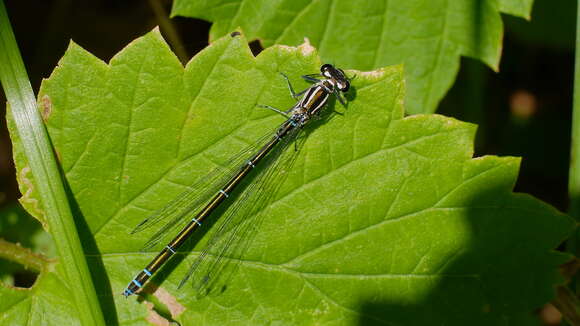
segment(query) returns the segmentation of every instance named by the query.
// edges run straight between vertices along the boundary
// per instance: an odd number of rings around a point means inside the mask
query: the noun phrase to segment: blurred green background
[[[500,72],[496,73],[478,61],[462,57],[461,68],[454,85],[440,105],[438,113],[479,125],[476,143],[476,156],[490,154],[503,156],[508,155],[522,157],[522,165],[515,191],[529,193],[563,211],[567,211],[567,181],[569,158],[574,59],[576,1],[571,0],[535,0],[531,22],[504,15],[505,32]],[[46,0],[12,0],[5,2],[33,88],[37,91],[43,78],[48,77],[67,47],[70,39],[106,62],[127,44],[163,22],[170,10],[171,1],[159,0],[102,0],[98,1]],[[0,120],[0,238],[19,243],[49,257],[55,256],[49,236],[42,230],[40,224],[25,213],[16,202],[19,196],[5,119]],[[207,45],[210,24],[201,20],[175,18],[170,21],[182,42],[177,51],[191,57]],[[35,275],[19,266],[0,259],[0,281],[25,287],[33,284]],[[255,41],[251,47],[257,53],[261,49]],[[161,31],[167,37],[170,32],[162,26]],[[0,101],[5,102],[5,97],[0,89]],[[5,115],[5,106],[0,104],[0,112]]]

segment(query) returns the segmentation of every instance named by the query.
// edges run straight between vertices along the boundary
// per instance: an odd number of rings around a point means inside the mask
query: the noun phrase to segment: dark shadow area
[[[110,280],[105,267],[102,256],[94,237],[84,216],[71,190],[67,180],[64,178],[64,184],[69,203],[75,222],[76,227],[80,241],[87,259],[89,269],[105,319],[106,325],[120,325],[117,316],[117,312],[113,297],[121,293],[113,293],[110,284]],[[74,286],[68,289],[74,292]],[[61,174],[64,175],[64,173],[61,169]]]
[[[348,102],[350,102],[356,99],[357,95],[357,87],[352,85],[353,82],[356,83],[356,76],[354,76],[350,79],[351,85],[351,86],[349,90],[344,94],[343,94],[345,99],[347,100],[347,109],[348,107]],[[331,103],[331,107],[333,107],[333,103]],[[333,100],[336,102],[336,101],[334,98]]]
[[[140,291],[137,295],[137,301],[140,303],[149,302],[153,304],[152,310],[154,311],[169,322],[175,325],[179,325],[179,323],[173,319],[170,309],[162,302],[158,298],[151,294],[157,290],[158,286],[153,283],[148,283],[146,291]]]
[[[565,28],[574,25],[575,2],[570,0],[563,1],[558,7],[548,0],[536,0],[532,14],[533,20],[528,22],[520,18],[504,15],[506,31],[499,73],[495,73],[481,62],[462,57],[461,66],[456,82],[441,103],[438,113],[478,125],[475,152],[475,156],[487,155],[514,156],[522,157],[520,172],[515,190],[530,194],[555,206],[562,211],[566,211],[568,207],[567,191],[570,141],[570,130],[574,65],[574,28]]]
[[[414,276],[437,275],[428,282],[421,282],[420,278],[409,277],[406,291],[425,294],[424,298],[419,296],[413,300],[411,295],[405,303],[374,298],[361,302],[359,325],[367,325],[521,325],[540,322],[534,311],[545,303],[543,296],[552,297],[556,294],[548,281],[556,276],[554,268],[566,259],[551,250],[557,244],[543,233],[553,231],[563,241],[567,234],[556,230],[569,228],[574,224],[563,216],[551,218],[550,209],[534,201],[530,196],[511,193],[502,186],[489,186],[484,190],[473,196],[467,204],[464,216],[466,240],[455,252],[446,253],[448,260],[434,263],[438,265],[418,273],[408,272]],[[378,296],[397,298],[398,294],[391,295],[387,293]],[[384,249],[386,257],[390,256],[388,246]],[[421,233],[433,231],[425,228]],[[523,302],[531,302],[531,306],[526,306]],[[443,238],[455,236],[442,234]],[[415,285],[421,289],[411,290]]]
[[[34,284],[38,278],[39,274],[31,271],[23,272],[24,271],[20,271],[14,274],[13,273],[14,279],[14,286],[22,288],[31,288]]]
[[[473,51],[476,54],[481,54],[482,57],[484,57],[483,49],[484,49],[482,41],[484,40],[485,30],[487,26],[485,22],[485,17],[486,13],[490,10],[486,10],[485,6],[490,6],[489,2],[485,0],[475,0],[471,2],[471,17],[473,18],[473,22],[469,25],[472,27],[471,34],[471,38],[473,41],[474,48]]]
[[[254,56],[258,56],[264,49],[261,44],[260,41],[256,40],[249,42],[249,46]]]
[[[5,260],[0,258],[0,267],[1,271],[0,276],[5,277],[9,274],[12,281],[9,285],[20,288],[31,288],[35,283],[39,275],[39,273],[31,270],[20,264],[11,261]]]

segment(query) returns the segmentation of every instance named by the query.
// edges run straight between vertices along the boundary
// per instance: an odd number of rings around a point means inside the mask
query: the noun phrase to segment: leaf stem
[[[0,237],[0,258],[15,262],[20,264],[27,268],[37,272],[44,270],[45,266],[50,260],[42,255],[34,253],[30,249],[26,248],[14,243],[5,240]]]
[[[182,40],[178,32],[173,23],[169,18],[164,8],[162,3],[158,0],[149,0],[150,7],[151,7],[159,23],[162,30],[167,37],[169,43],[172,47],[175,53],[183,65],[187,63],[189,59],[188,55]]]
[[[9,20],[4,3],[0,0],[0,80],[11,108],[11,113],[29,165],[34,177],[36,189],[41,199],[49,227],[53,236],[62,265],[69,283],[75,289],[72,293],[74,302],[82,325],[105,325],[104,319],[76,228],[52,148],[46,130],[36,106],[36,102]]]

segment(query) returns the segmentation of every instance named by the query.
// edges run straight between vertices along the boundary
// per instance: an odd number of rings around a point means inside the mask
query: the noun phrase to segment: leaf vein
[[[310,1],[312,2],[307,3],[304,7],[297,12],[293,13],[295,15],[294,16],[291,21],[287,24],[273,43],[276,44],[280,43],[280,40],[285,34],[292,26],[291,25],[306,12],[306,11],[314,2],[315,1]]]

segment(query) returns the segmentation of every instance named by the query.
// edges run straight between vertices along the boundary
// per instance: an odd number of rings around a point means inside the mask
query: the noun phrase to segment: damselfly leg
[[[257,106],[261,108],[263,108],[271,110],[287,118],[291,117],[290,116],[289,112],[293,109],[292,108],[287,111],[283,111],[272,106],[263,104],[258,104]]]
[[[285,74],[281,72],[280,73],[286,81],[290,92],[292,97],[295,99],[296,99],[303,95],[308,89],[306,89],[296,94],[289,79],[286,74]]]

